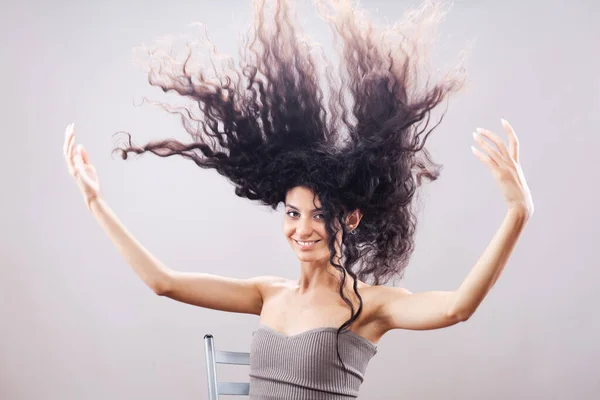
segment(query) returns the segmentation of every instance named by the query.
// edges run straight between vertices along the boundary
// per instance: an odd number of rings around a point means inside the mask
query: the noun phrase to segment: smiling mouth
[[[314,246],[316,243],[320,242],[320,240],[312,241],[300,241],[293,239],[300,247],[306,247],[306,248]]]

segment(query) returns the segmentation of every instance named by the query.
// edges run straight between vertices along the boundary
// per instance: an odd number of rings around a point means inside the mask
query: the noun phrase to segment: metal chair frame
[[[250,352],[242,352],[220,351],[215,349],[213,336],[207,333],[204,337],[208,383],[208,400],[219,400],[219,395],[238,395],[245,396],[249,395],[249,382],[220,382],[217,378],[217,364],[250,365]]]

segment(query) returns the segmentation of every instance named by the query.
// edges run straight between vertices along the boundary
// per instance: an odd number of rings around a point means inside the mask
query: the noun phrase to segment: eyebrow
[[[286,206],[294,209],[300,211],[298,210],[300,209],[295,206],[290,204],[286,204]],[[316,212],[324,210],[321,208],[316,208],[311,211],[312,212]]]

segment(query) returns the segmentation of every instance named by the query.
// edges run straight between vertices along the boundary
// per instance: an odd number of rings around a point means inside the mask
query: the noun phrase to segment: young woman
[[[439,166],[432,161],[423,145],[435,126],[429,127],[430,112],[463,84],[459,73],[432,84],[423,69],[424,37],[445,12],[439,7],[428,3],[391,28],[379,29],[346,1],[316,2],[341,41],[343,53],[338,85],[330,69],[325,72],[330,93],[326,108],[319,73],[320,64],[316,62],[305,41],[301,43],[285,0],[277,1],[272,25],[265,20],[265,0],[254,1],[257,8],[254,34],[238,70],[223,70],[214,80],[193,72],[187,58],[182,64],[166,57],[167,68],[151,68],[149,82],[165,91],[174,91],[194,101],[197,108],[164,109],[179,116],[193,141],[184,143],[171,139],[152,142],[140,147],[132,144],[117,149],[125,160],[128,154],[150,152],[162,157],[177,155],[193,160],[200,168],[213,168],[235,185],[235,194],[274,208],[284,203],[283,231],[300,264],[299,279],[292,280],[264,275],[250,279],[234,279],[203,273],[181,273],[167,268],[132,237],[101,196],[98,176],[83,146],[75,144],[73,124],[67,127],[63,152],[71,175],[75,178],[88,207],[130,266],[155,293],[204,308],[260,315],[260,327],[254,334],[251,352],[251,398],[276,398],[347,399],[356,397],[367,366],[384,334],[393,329],[438,329],[469,319],[497,280],[534,208],[520,164],[518,138],[509,123],[502,120],[509,144],[487,129],[477,129],[473,153],[493,174],[508,207],[504,221],[476,265],[456,290],[413,293],[403,288],[382,286],[394,277],[401,278],[412,252],[416,220],[412,206],[414,194],[424,178],[432,182],[439,176]]]

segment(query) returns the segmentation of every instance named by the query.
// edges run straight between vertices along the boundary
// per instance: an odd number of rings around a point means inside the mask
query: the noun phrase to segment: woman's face
[[[327,262],[330,256],[330,252],[328,246],[328,235],[326,231],[324,217],[319,198],[314,196],[314,192],[308,187],[298,186],[288,191],[285,202],[285,211],[283,229],[285,235],[292,249],[295,253],[300,261],[310,262],[321,261]],[[347,219],[348,229],[352,230],[357,226],[362,216],[359,210],[355,210]],[[340,253],[340,245],[343,231],[339,230],[336,242],[336,247]]]
[[[314,195],[313,191],[305,187],[299,186],[288,191],[285,202],[285,211],[283,229],[285,235],[292,249],[295,253],[300,261],[310,262],[329,259],[328,236],[325,227],[325,222],[321,207],[320,201],[317,196],[313,201]]]

